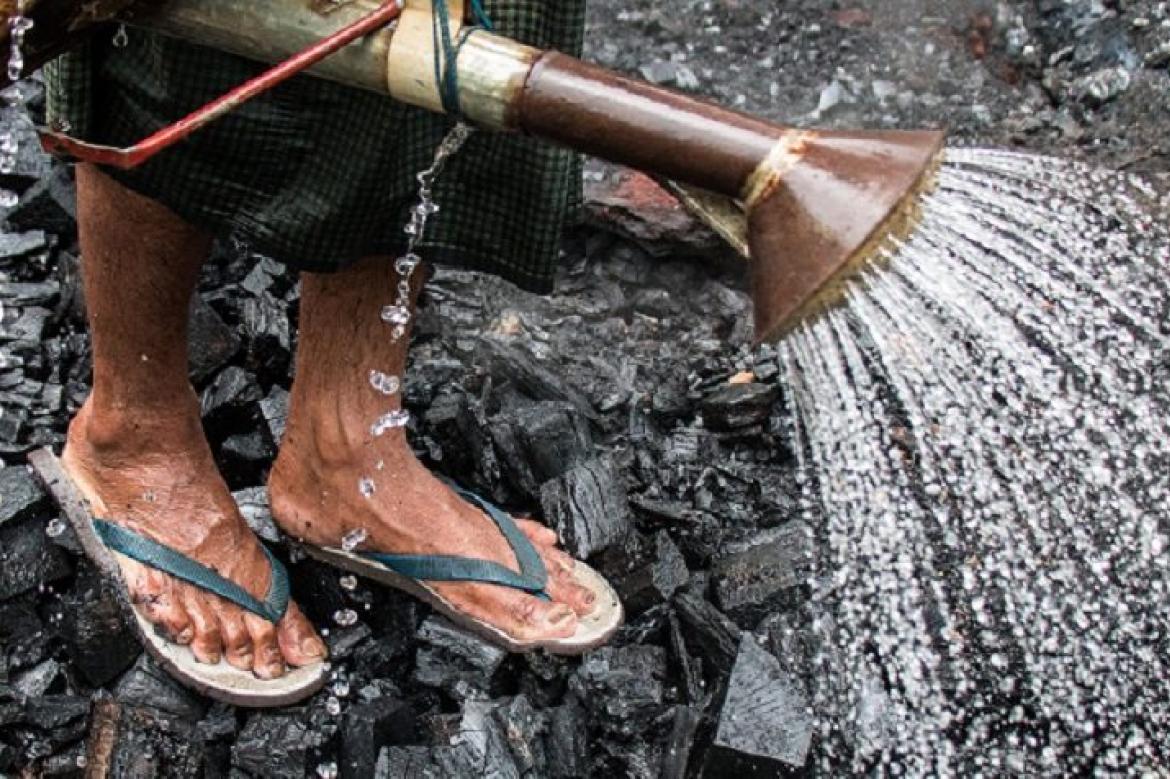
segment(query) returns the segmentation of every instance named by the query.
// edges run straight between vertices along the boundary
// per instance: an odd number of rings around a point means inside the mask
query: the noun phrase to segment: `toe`
[[[548,583],[548,593],[554,601],[568,605],[577,616],[585,616],[593,611],[596,601],[596,595],[590,590],[578,584],[569,572],[560,569],[556,569],[551,572]]]
[[[273,679],[282,676],[286,669],[283,656],[278,644],[276,625],[252,613],[245,613],[244,622],[251,638],[254,656],[253,663],[253,673],[260,679]]]
[[[286,664],[296,667],[310,665],[325,659],[327,652],[325,645],[304,615],[294,603],[290,603],[287,611],[277,627],[277,642]]]
[[[241,612],[236,608],[225,606],[221,606],[216,609],[224,647],[224,653],[227,660],[232,666],[240,670],[251,671],[253,667],[254,657],[252,641]]]
[[[558,541],[558,537],[555,531],[533,520],[518,518],[516,521],[517,525],[529,540],[538,546],[551,547],[556,545]]]
[[[179,587],[164,577],[160,587],[150,586],[151,595],[142,601],[147,618],[173,642],[183,645],[191,644],[195,633],[193,623],[182,603],[178,591]]]
[[[565,604],[541,600],[533,596],[519,593],[512,597],[509,612],[515,627],[514,634],[517,638],[531,640],[535,639],[566,638],[574,634],[577,626],[577,617],[573,610]]]
[[[223,644],[222,635],[218,619],[204,596],[197,589],[188,586],[182,588],[181,595],[182,604],[190,618],[194,633],[190,647],[195,658],[202,663],[215,664],[219,662],[223,652]]]

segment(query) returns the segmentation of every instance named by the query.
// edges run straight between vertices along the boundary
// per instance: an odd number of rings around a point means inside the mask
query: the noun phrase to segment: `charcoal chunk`
[[[638,544],[638,550],[625,573],[617,575],[614,583],[628,614],[636,615],[669,600],[673,594],[687,582],[689,573],[683,556],[666,531],[660,531],[649,541]]]
[[[23,193],[19,202],[7,216],[7,222],[16,231],[40,230],[59,236],[73,236],[76,229],[76,198],[72,180],[66,167],[58,167],[54,173],[39,180]]]
[[[44,490],[28,468],[23,466],[0,467],[0,525],[13,521],[25,520],[47,506],[47,496]]]
[[[707,428],[717,431],[730,431],[762,423],[767,420],[772,411],[778,397],[777,387],[758,383],[730,384],[719,388],[705,397],[701,405],[704,423]]]
[[[398,700],[383,697],[371,701],[354,704],[346,711],[342,735],[341,759],[339,766],[341,777],[357,779],[374,774],[380,750],[386,746],[407,743],[411,740],[414,732],[414,713],[409,705]]]
[[[188,325],[189,331],[189,376],[193,384],[200,386],[212,376],[236,354],[240,347],[240,341],[234,330],[226,325],[213,308],[199,295],[193,295],[191,303]]]
[[[504,737],[514,763],[521,775],[545,776],[549,774],[548,767],[548,759],[545,753],[545,744],[541,737],[546,726],[545,717],[535,709],[525,696],[520,695],[492,709],[492,716]]]
[[[89,702],[87,698],[73,695],[57,694],[59,695],[45,695],[27,700],[25,706],[25,720],[29,724],[46,731],[61,728],[84,718],[89,713]]]
[[[136,663],[118,682],[113,693],[120,703],[139,708],[151,708],[175,718],[194,723],[204,716],[206,709],[204,701],[179,684],[147,654],[142,654]]]
[[[565,704],[545,711],[548,721],[545,743],[546,754],[550,757],[547,774],[556,779],[587,776],[590,756],[586,712],[572,696]]]
[[[734,546],[731,552],[717,560],[711,569],[716,604],[743,625],[753,625],[768,613],[800,602],[813,552],[811,531],[803,522],[794,521],[780,527],[770,529]]]
[[[265,293],[257,297],[246,297],[240,310],[241,329],[246,347],[245,360],[247,366],[269,383],[287,378],[291,361],[291,332],[286,305],[269,294]]]
[[[264,434],[259,431],[253,431],[248,433],[229,435],[219,447],[219,462],[230,488],[237,489],[265,482],[269,468],[275,455],[275,451]]]
[[[118,777],[178,777],[203,775],[204,749],[194,725],[153,708],[143,708],[123,704],[108,698],[101,698],[93,707],[87,747],[87,776]]]
[[[689,643],[704,660],[708,667],[724,675],[728,673],[737,655],[741,632],[739,628],[713,605],[694,592],[685,591],[675,596],[674,603],[675,609],[686,629],[684,633]]]
[[[236,366],[229,366],[217,375],[214,380],[203,392],[201,398],[201,412],[205,426],[211,435],[221,439],[241,429],[251,426],[255,405],[263,396],[254,374]]]
[[[380,751],[373,775],[375,779],[446,779],[451,775],[444,772],[441,753],[451,750],[447,747],[406,746],[384,748]]]
[[[115,596],[92,568],[86,567],[74,585],[65,596],[60,631],[73,662],[92,685],[102,686],[127,670],[141,654],[141,647],[133,633],[125,624]]]
[[[695,737],[702,720],[702,711],[686,706],[675,706],[673,724],[660,775],[664,779],[685,779],[690,758],[695,742]]]
[[[588,421],[573,405],[561,402],[544,402],[525,405],[491,419],[491,434],[498,456],[512,485],[530,498],[539,498],[541,484],[560,475],[591,457],[593,444]]]
[[[741,638],[738,654],[720,710],[716,734],[706,759],[706,775],[715,777],[782,776],[804,766],[810,748],[814,723],[804,695],[795,680],[783,671],[775,658],[758,644],[754,636],[745,633]]]
[[[52,634],[45,628],[33,607],[24,600],[14,600],[6,603],[0,602],[0,652],[5,659],[0,664],[1,669],[5,664],[11,669],[30,667],[42,661],[48,656]],[[0,571],[4,565],[0,563]]]
[[[260,411],[271,443],[275,446],[279,444],[283,437],[288,414],[289,396],[288,391],[278,385],[274,385],[266,397],[261,400],[259,404]]]
[[[561,476],[545,483],[541,488],[541,504],[545,521],[556,530],[566,549],[575,557],[584,559],[622,539],[630,532],[632,520],[624,484],[617,466],[613,459],[607,456],[590,460],[571,469]]]
[[[250,529],[261,538],[272,543],[280,542],[281,537],[272,515],[266,487],[251,487],[231,493],[234,499]]]
[[[20,694],[29,697],[37,697],[45,695],[60,677],[62,672],[62,665],[55,660],[50,658],[25,671],[14,678],[11,687]]]
[[[422,625],[417,634],[419,645],[416,661],[415,680],[424,686],[438,687],[459,698],[466,697],[469,692],[487,693],[492,689],[495,676],[506,657],[506,652],[501,648],[455,626],[441,617],[431,616]]]
[[[483,338],[479,342],[493,380],[500,383],[509,383],[534,400],[561,401],[571,404],[588,419],[595,419],[596,415],[590,402],[583,394],[550,369],[545,367],[520,349],[489,338]]]
[[[259,712],[251,715],[241,732],[232,749],[232,766],[255,776],[276,778],[305,776],[311,765],[310,760],[311,753],[323,745],[325,734],[308,726],[302,713],[294,711],[277,713]]]
[[[48,244],[46,234],[43,230],[31,230],[26,232],[10,233],[0,233],[0,260],[16,259],[24,257],[47,248]]]
[[[605,647],[589,654],[575,674],[570,679],[570,688],[590,709],[598,726],[607,732],[627,738],[633,738],[645,731],[647,724],[662,712],[664,696],[665,652],[660,646],[637,646]]]
[[[50,543],[42,523],[35,520],[0,524],[0,600],[7,599],[47,583],[61,579],[71,574],[71,567],[65,554],[59,547]]]

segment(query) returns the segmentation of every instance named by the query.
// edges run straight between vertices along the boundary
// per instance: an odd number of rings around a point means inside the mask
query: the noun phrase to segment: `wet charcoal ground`
[[[414,343],[405,394],[416,449],[435,468],[515,509],[540,511],[565,541],[618,583],[631,618],[612,645],[581,660],[508,656],[457,631],[408,598],[363,583],[347,591],[336,572],[305,560],[290,560],[295,595],[318,625],[328,626],[336,679],[304,707],[251,713],[203,701],[173,684],[146,659],[118,621],[113,603],[68,533],[47,533],[56,514],[23,465],[28,450],[61,441],[67,420],[87,394],[89,369],[69,173],[28,152],[13,183],[24,195],[0,234],[0,298],[8,312],[0,325],[0,405],[0,774],[80,775],[86,762],[117,775],[292,776],[337,770],[342,776],[665,776],[799,773],[818,747],[804,702],[816,680],[802,575],[815,533],[795,519],[796,486],[774,353],[750,345],[749,301],[735,261],[676,213],[629,201],[595,165],[589,176],[593,221],[569,235],[557,294],[531,296],[490,278],[442,270],[429,286]],[[785,121],[850,126],[946,125],[961,139],[1057,152],[1146,172],[1165,184],[1170,15],[1165,3],[886,1],[866,4],[807,0],[771,5],[735,0],[666,3],[593,2],[589,48],[595,60]],[[268,517],[262,485],[282,430],[295,336],[298,288],[280,265],[225,242],[206,271],[192,311],[192,378],[203,397],[205,424],[225,473],[252,524],[288,560]],[[631,212],[671,218],[670,228],[628,217]],[[338,627],[335,612],[356,610],[359,622]]]

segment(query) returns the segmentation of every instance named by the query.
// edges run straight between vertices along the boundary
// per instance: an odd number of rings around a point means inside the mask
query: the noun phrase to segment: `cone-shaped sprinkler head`
[[[844,281],[873,258],[886,240],[911,230],[920,195],[930,186],[945,134],[939,131],[911,131],[837,132],[792,130],[785,134],[745,188],[752,266],[756,340],[775,340],[804,320],[840,299]]]

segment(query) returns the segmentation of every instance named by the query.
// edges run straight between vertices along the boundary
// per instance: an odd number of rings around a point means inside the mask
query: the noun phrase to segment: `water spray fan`
[[[242,103],[304,70],[337,82],[373,90],[428,110],[459,115],[481,129],[528,134],[678,183],[696,201],[720,200],[723,212],[743,215],[749,249],[757,340],[774,340],[833,301],[844,279],[873,258],[886,240],[912,229],[916,205],[940,154],[944,134],[936,131],[831,131],[785,127],[607,70],[554,51],[542,51],[494,33],[477,0],[468,9],[462,0],[227,0],[25,0],[42,38],[30,33],[33,55],[56,52],[93,23],[119,18],[189,41],[279,65],[130,149],[95,146],[47,129],[41,136],[46,149],[81,160],[125,168],[136,166]],[[0,0],[0,10],[11,16],[14,0]]]

